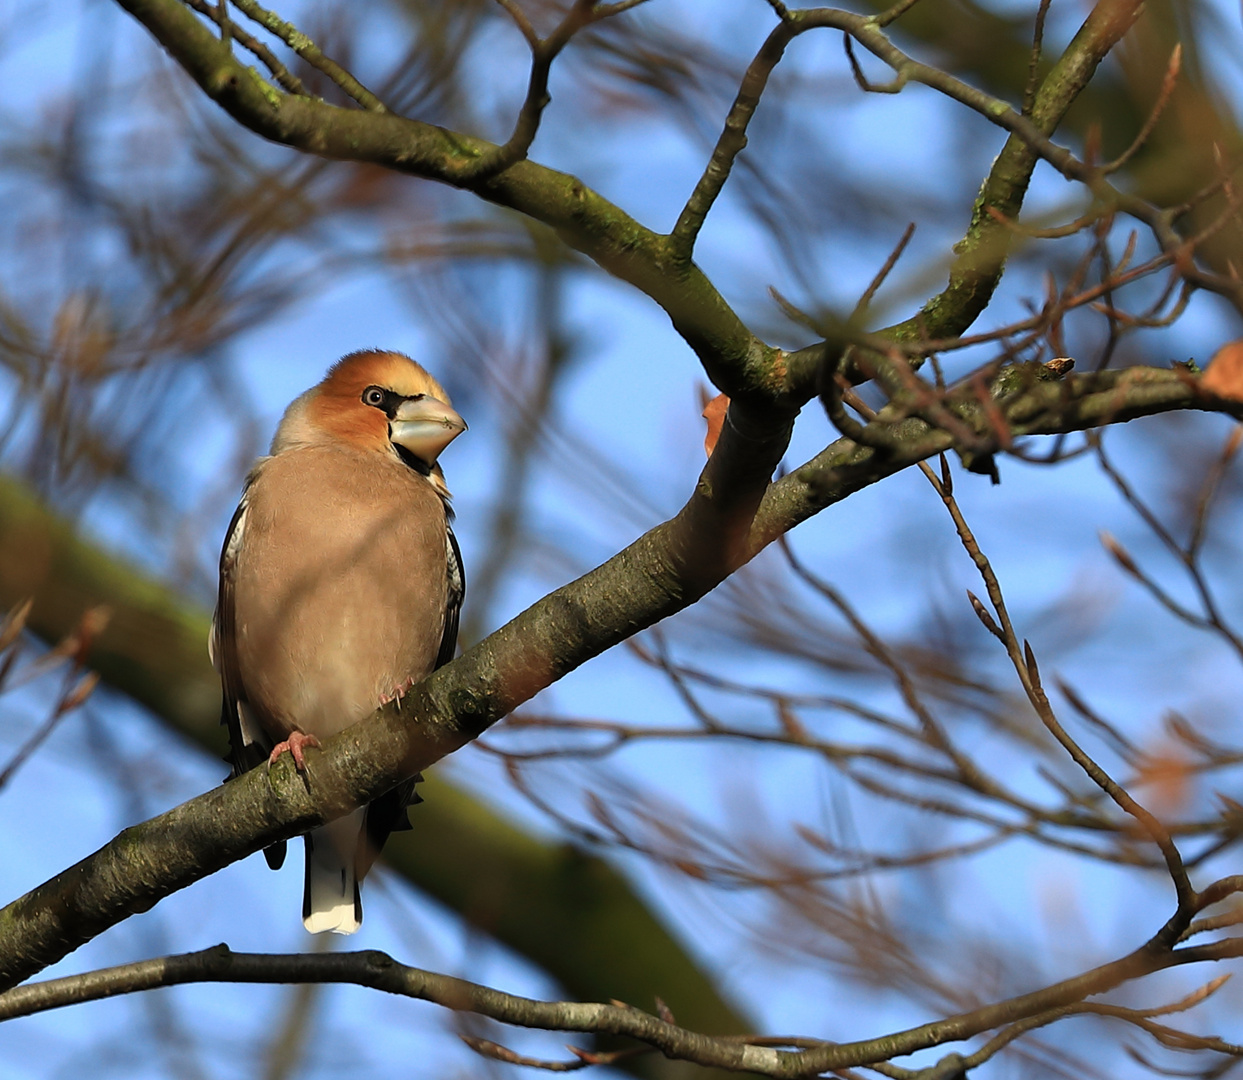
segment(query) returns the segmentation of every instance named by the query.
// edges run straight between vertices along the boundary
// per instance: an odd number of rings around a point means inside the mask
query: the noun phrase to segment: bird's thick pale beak
[[[390,441],[402,446],[430,466],[434,464],[438,456],[451,441],[468,428],[465,421],[447,404],[431,397],[403,400],[390,423]]]

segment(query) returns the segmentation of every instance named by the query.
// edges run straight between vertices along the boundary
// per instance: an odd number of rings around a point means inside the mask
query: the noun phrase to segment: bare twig
[[[230,0],[236,7],[251,19],[279,38],[302,59],[325,75],[351,98],[368,111],[383,114],[389,111],[385,105],[352,74],[324,54],[310,38],[296,27],[260,5],[254,0]]]
[[[508,140],[458,169],[458,179],[464,183],[477,183],[498,174],[525,158],[538,132],[543,111],[551,100],[548,90],[548,80],[554,60],[578,31],[604,18],[619,14],[636,6],[645,0],[630,0],[609,4],[600,4],[593,0],[575,0],[562,21],[547,38],[540,38],[532,23],[515,0],[496,0],[511,17],[531,48],[532,60],[527,92],[513,130]]]
[[[579,1057],[572,1061],[552,1061],[521,1055],[510,1049],[493,1041],[469,1035],[458,1035],[465,1044],[482,1057],[508,1064],[513,1064],[550,1072],[568,1072],[580,1070],[594,1063],[583,1057]]]
[[[1217,601],[1199,563],[1199,547],[1205,525],[1201,525],[1198,533],[1193,529],[1194,546],[1183,547],[1113,465],[1104,451],[1104,440],[1098,432],[1092,439],[1099,463],[1120,494],[1183,567],[1196,591],[1203,613],[1196,613],[1178,602],[1149,575],[1145,573],[1116,540],[1106,534],[1101,538],[1106,547],[1123,568],[1140,582],[1159,603],[1189,625],[1214,632],[1243,659],[1243,640],[1225,620]],[[1224,469],[1237,451],[1233,434],[1224,445],[1219,467]],[[1207,491],[1209,500],[1216,483]],[[1206,521],[1208,501],[1204,511]]]
[[[1107,175],[1120,169],[1127,164],[1149,139],[1173,93],[1181,67],[1182,44],[1175,45],[1170,57],[1160,90],[1147,119],[1135,138],[1125,151],[1112,161],[1102,166],[1102,173]]]
[[[878,26],[884,27],[889,25],[915,6],[920,0],[899,0],[889,8],[875,16],[875,21]]]
[[[1057,719],[1043,688],[1034,653],[1028,641],[1020,642],[1011,622],[998,580],[987,557],[982,551],[953,494],[945,488],[926,465],[920,463],[925,475],[937,491],[950,514],[961,541],[983,579],[1003,634],[1007,652],[1031,703],[1045,726],[1086,774],[1122,809],[1136,820],[1161,851],[1177,895],[1179,915],[1189,919],[1197,900],[1197,895],[1189,880],[1182,858],[1166,827],[1123,788],[1068,734]]]
[[[879,84],[871,82],[866,76],[854,52],[851,33],[843,33],[843,47],[856,85],[864,92],[886,94],[897,94],[907,85],[907,77],[900,69],[894,80],[888,83]]]
[[[1231,430],[1205,478],[1197,497],[1191,532],[1185,548],[1189,557],[1195,558],[1201,550],[1207,531],[1208,521],[1215,496],[1243,441],[1243,426],[1235,425]]]
[[[856,323],[864,316],[876,294],[897,263],[912,237],[916,227],[915,222],[910,222],[898,242],[882,266],[858,300],[847,322]]]
[[[205,0],[182,0],[193,10],[216,19],[222,26],[222,34],[227,36],[249,51],[265,65],[281,87],[290,93],[308,97],[307,91],[299,78],[291,74],[266,45],[227,17],[227,0],[216,0],[215,4]]]
[[[1039,67],[1042,56],[1044,27],[1051,0],[1040,0],[1036,15],[1033,33],[1033,42],[1028,67],[1028,76],[1023,97],[1022,112],[1023,116],[1030,116],[1032,111],[1038,86]]]
[[[736,97],[727,115],[724,126],[704,171],[684,206],[670,235],[670,242],[680,258],[690,260],[696,240],[708,213],[727,181],[735,160],[747,144],[746,130],[753,116],[773,70],[780,61],[789,42],[806,27],[783,15],[782,20],[771,32],[747,69]]]
[[[20,673],[22,682],[38,677],[68,659],[59,695],[49,715],[18,750],[0,773],[0,790],[4,787],[47,739],[66,716],[84,704],[99,682],[99,673],[83,670],[92,645],[109,621],[110,613],[104,606],[86,610],[79,620],[76,630],[36,662],[27,665],[29,670]],[[0,690],[13,688],[17,683],[9,678],[17,653],[18,637],[31,611],[32,603],[28,600],[11,611],[0,629],[0,653],[8,652],[0,665]]]

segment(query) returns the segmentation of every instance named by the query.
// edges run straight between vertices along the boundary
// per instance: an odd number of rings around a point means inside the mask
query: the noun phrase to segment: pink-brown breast
[[[392,456],[341,445],[317,445],[288,450],[262,463],[248,490],[245,529],[235,568],[234,600],[237,668],[251,712],[275,742],[295,729],[326,737],[367,716],[404,684],[422,679],[434,666],[444,628],[447,593],[445,507],[428,481]]]

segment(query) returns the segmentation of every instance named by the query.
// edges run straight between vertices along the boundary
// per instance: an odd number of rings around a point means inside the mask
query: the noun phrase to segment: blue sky
[[[1181,709],[1230,730],[1243,686],[1236,657],[1160,616],[1098,546],[1102,528],[1148,559],[1161,556],[1089,457],[1050,470],[1003,460],[1001,487],[961,473],[957,492],[1040,655],[1144,743],[1156,743],[1164,710]],[[571,561],[525,554],[483,620],[492,627],[678,509],[702,465],[698,364],[655,306],[620,283],[589,273],[566,289],[568,322],[583,343],[580,361],[558,388],[532,490],[532,538],[570,539]],[[189,751],[130,703],[101,691],[86,711],[70,718],[0,797],[6,822],[1,883],[13,897],[105,843],[119,829],[218,783],[223,767]],[[904,878],[878,876],[871,886],[907,912],[926,906],[919,929],[933,939],[972,926],[983,939],[1043,942],[1033,973],[1065,975],[1134,947],[1169,911],[1169,887],[1019,842],[993,854]],[[895,98],[859,95],[829,34],[796,42],[781,73],[799,86],[794,124],[825,136],[816,152],[863,186],[883,180],[910,197],[955,196],[965,216],[977,180],[1001,144],[997,132],[918,87]],[[92,1068],[150,1077],[176,1071],[134,1034],[173,1030],[208,1076],[250,1076],[248,1056],[283,1005],[282,990],[188,988],[36,1017],[0,1028],[0,1077],[41,1078]],[[615,857],[762,1028],[842,1039],[928,1019],[925,1008],[892,995],[843,990],[832,964],[819,958],[768,954],[751,944],[745,924],[770,915],[755,894],[707,890],[620,854]],[[908,634],[935,602],[957,612],[978,584],[929,485],[912,471],[862,493],[796,530],[793,546],[850,595],[878,630]],[[390,275],[345,273],[230,344],[228,366],[251,397],[261,447],[287,403],[345,351],[379,343],[444,366],[450,358]],[[668,229],[703,164],[705,145],[677,124],[605,116],[575,96],[572,51],[552,81],[553,102],[532,157],[568,169],[653,228]],[[274,876],[254,857],[198,884],[77,951],[48,975],[227,941],[235,949],[294,950],[309,947],[299,922],[300,860]],[[818,764],[798,754],[658,743],[628,747],[608,763],[615,780],[642,782],[660,798],[735,828],[752,812],[782,827],[835,814],[832,789]],[[907,223],[863,233],[844,206],[801,272],[785,263],[730,188],[706,227],[697,259],[746,318],[776,321],[768,285],[793,298],[849,307]],[[116,69],[146,66],[156,46],[114,6],[67,3],[6,15],[0,44],[11,117],[51,111],[90,42],[106,37]],[[449,1074],[479,1071],[480,1063],[445,1032],[453,1023],[431,1007],[336,987],[325,990],[306,1075],[329,1075],[352,1053],[365,1062],[358,1075],[386,1075],[412,1059]],[[540,997],[557,993],[546,977],[384,874],[367,883],[368,921],[349,947],[383,948],[408,961]],[[616,649],[553,686],[535,705],[570,716],[642,722],[686,716],[671,687]],[[206,522],[193,547],[207,576],[242,476],[228,417],[205,415],[176,454],[182,504]],[[496,500],[505,402],[485,386],[472,395],[471,431],[444,455],[468,566],[481,556],[483,523]],[[679,658],[721,664],[736,677],[789,689],[823,689],[823,673],[748,651],[703,631],[707,612],[688,612],[668,629]],[[485,134],[503,134],[523,83],[521,41],[498,23],[481,66],[479,113]],[[963,220],[918,218],[918,233],[887,298],[899,314],[926,290]],[[170,543],[152,543],[125,506],[96,498],[85,510],[86,527],[131,558],[171,575]],[[1197,297],[1187,317],[1149,349],[1203,362],[1237,328],[1216,303]],[[441,767],[541,833],[553,826],[504,784],[493,757],[469,747]],[[772,20],[766,4],[739,3],[714,23],[715,41],[740,69]],[[1040,612],[1060,597],[1074,597],[1098,631],[1086,648],[1065,655],[1038,634]],[[1117,459],[1150,468],[1154,498],[1166,498],[1161,459],[1173,444],[1148,424],[1109,437]],[[8,697],[0,757],[41,719],[53,689],[44,683]],[[596,449],[630,482],[637,497],[625,501],[592,476],[566,474],[576,444]],[[529,328],[523,288],[499,286],[513,309],[496,313],[497,339],[519,349]],[[787,458],[794,465],[834,438],[826,419],[807,410]],[[1020,262],[990,321],[1013,319],[1040,286]],[[569,768],[547,773],[563,808],[582,816],[581,791],[597,774]],[[1232,11],[1221,38],[1223,85],[1237,89],[1238,17]],[[759,597],[789,576],[771,551],[745,574]],[[1067,206],[1065,182],[1039,170],[1029,206]],[[1049,40],[1066,41],[1080,13],[1056,11]],[[747,151],[760,161],[777,142],[777,116]],[[678,7],[688,27],[716,18],[717,4]],[[1194,440],[1224,439],[1227,425],[1214,418],[1197,421]],[[1224,519],[1213,558],[1228,567],[1234,531]],[[500,1040],[556,1056],[560,1039],[517,1039]],[[8,289],[40,269],[11,263],[0,270]],[[798,189],[776,169],[777,185],[798,213]],[[358,66],[386,62],[382,37]],[[1226,606],[1239,611],[1238,585],[1225,579]],[[227,1050],[209,1042],[218,1029],[237,1033]],[[1179,973],[1142,991],[1158,1001]],[[895,826],[861,815],[861,834]],[[855,687],[885,705],[892,692]],[[0,227],[21,227],[11,204]],[[805,332],[789,327],[789,346],[805,343]],[[1021,781],[1032,792],[1042,783],[1030,770]],[[583,143],[608,118],[608,136]]]

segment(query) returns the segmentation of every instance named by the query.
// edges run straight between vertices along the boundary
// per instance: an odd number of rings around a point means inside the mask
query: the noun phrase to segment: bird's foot
[[[276,745],[271,751],[268,762],[269,769],[286,750],[293,756],[297,772],[306,773],[306,767],[303,748],[310,747],[318,748],[322,745],[315,736],[296,731],[291,732],[287,740]]]
[[[391,694],[381,696],[380,701],[381,706],[386,705],[392,701],[396,700],[399,708],[402,697],[415,685],[416,680],[412,677],[408,677],[404,682],[395,687]]]

